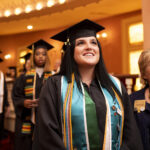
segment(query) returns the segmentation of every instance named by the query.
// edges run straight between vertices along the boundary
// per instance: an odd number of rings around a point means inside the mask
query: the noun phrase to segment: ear
[[[145,80],[147,80],[147,76],[145,74],[142,78]]]
[[[142,79],[143,78],[146,82],[148,79],[147,75],[143,75]]]

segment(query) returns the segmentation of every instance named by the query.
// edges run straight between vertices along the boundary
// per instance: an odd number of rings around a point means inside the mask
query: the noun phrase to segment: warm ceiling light
[[[20,63],[23,64],[25,63],[25,59],[20,59]]]
[[[107,38],[107,33],[103,32],[105,33],[102,33],[102,36],[101,34],[102,38]]]
[[[100,38],[100,35],[98,34],[95,35],[97,36],[95,37]]]
[[[21,52],[20,53],[20,57],[22,57],[27,54],[26,50]]]
[[[33,29],[33,26],[32,25],[28,25],[27,28],[29,30]]]
[[[4,13],[5,16],[8,17],[12,14],[11,13],[10,10],[6,10]]]
[[[47,6],[50,7],[54,5],[54,0],[50,0],[47,2]]]
[[[27,5],[25,9],[25,12],[28,13],[32,11],[32,6],[31,5]]]
[[[59,0],[60,5],[61,4],[65,3],[66,0]]]
[[[20,14],[22,10],[20,9],[22,8],[16,8],[15,10],[15,14],[18,15]]]
[[[10,56],[12,55],[8,54],[3,57],[6,59],[10,59],[12,57]]]
[[[37,2],[36,8],[37,10],[41,10],[43,7],[42,3],[40,1],[38,4]]]

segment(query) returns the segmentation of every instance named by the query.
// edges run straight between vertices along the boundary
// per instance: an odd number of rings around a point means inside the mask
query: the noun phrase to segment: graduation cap
[[[51,50],[49,49],[53,48],[53,46],[47,42],[41,39],[37,41],[28,46],[27,48],[35,51],[37,48],[44,48],[48,50]]]
[[[19,57],[25,59],[26,62],[29,58],[30,60],[31,53],[27,53],[27,54],[21,57]]]
[[[16,66],[10,66],[7,68],[16,70]]]
[[[95,36],[96,38],[96,33],[106,28],[104,28],[104,27],[90,20],[86,19],[72,26],[57,34],[51,37],[53,39],[58,40],[63,42],[67,42],[72,41],[78,38],[83,37]]]
[[[3,60],[4,59],[0,58],[0,62],[3,62]]]

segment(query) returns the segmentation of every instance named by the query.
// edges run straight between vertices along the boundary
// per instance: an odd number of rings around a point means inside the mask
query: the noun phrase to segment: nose
[[[87,42],[86,45],[86,49],[88,50],[92,50],[92,44],[89,42]]]
[[[44,56],[41,54],[38,56],[41,58]]]

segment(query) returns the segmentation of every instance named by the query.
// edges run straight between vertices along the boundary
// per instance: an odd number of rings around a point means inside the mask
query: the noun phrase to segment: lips
[[[94,56],[94,53],[93,53],[87,52],[89,53],[84,53],[83,56]]]
[[[44,61],[43,60],[39,60],[39,63],[43,63]]]

